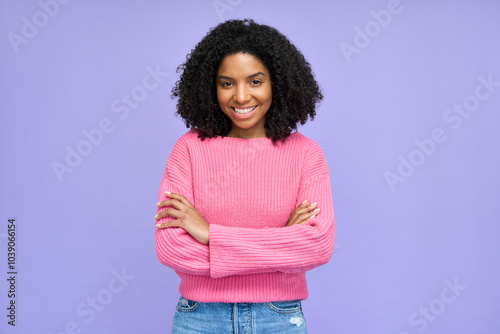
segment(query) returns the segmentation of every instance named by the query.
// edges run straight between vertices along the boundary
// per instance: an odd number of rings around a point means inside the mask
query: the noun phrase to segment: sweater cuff
[[[210,224],[209,229],[209,247],[210,269],[210,276],[213,278],[219,278],[234,275],[243,275],[276,272],[277,270],[270,268],[266,268],[264,261],[260,262],[259,269],[247,261],[252,261],[249,259],[242,259],[238,260],[239,256],[237,253],[231,250],[232,247],[230,239],[237,240],[239,236],[236,231],[233,239],[230,231],[233,229],[217,224]]]

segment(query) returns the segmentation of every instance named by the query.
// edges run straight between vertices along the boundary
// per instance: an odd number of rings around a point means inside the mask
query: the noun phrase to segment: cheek
[[[217,99],[220,106],[222,106],[226,105],[230,102],[231,98],[231,95],[224,91],[218,89],[217,92]]]
[[[262,92],[262,98],[270,102],[272,99],[272,88],[273,87],[269,86]]]
[[[267,91],[268,90],[261,92],[257,98],[258,98],[261,103],[266,104],[270,104],[272,100],[272,94],[271,90]]]

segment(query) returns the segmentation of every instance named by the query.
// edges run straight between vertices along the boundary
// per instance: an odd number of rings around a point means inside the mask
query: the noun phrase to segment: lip
[[[246,119],[252,116],[258,108],[260,106],[258,105],[254,106],[241,108],[238,107],[238,109],[251,109],[255,107],[256,108],[252,111],[248,113],[244,114],[240,114],[235,111],[235,107],[231,107],[232,111],[236,118],[241,119]]]

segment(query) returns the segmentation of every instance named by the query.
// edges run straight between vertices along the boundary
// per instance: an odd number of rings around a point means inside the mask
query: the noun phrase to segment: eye
[[[258,85],[262,83],[260,80],[254,80],[250,83],[253,85]]]
[[[225,88],[228,87],[232,86],[232,83],[230,82],[223,82],[222,81],[221,86]]]

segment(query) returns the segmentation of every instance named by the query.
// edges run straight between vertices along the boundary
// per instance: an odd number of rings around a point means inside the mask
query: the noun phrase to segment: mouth
[[[232,109],[236,112],[234,113],[242,114],[246,114],[255,110],[257,106],[253,106],[253,107],[240,108],[232,107]]]
[[[241,119],[243,118],[247,118],[251,116],[255,110],[256,110],[257,106],[253,106],[251,107],[239,108],[235,107],[231,107],[233,110],[236,117]]]

